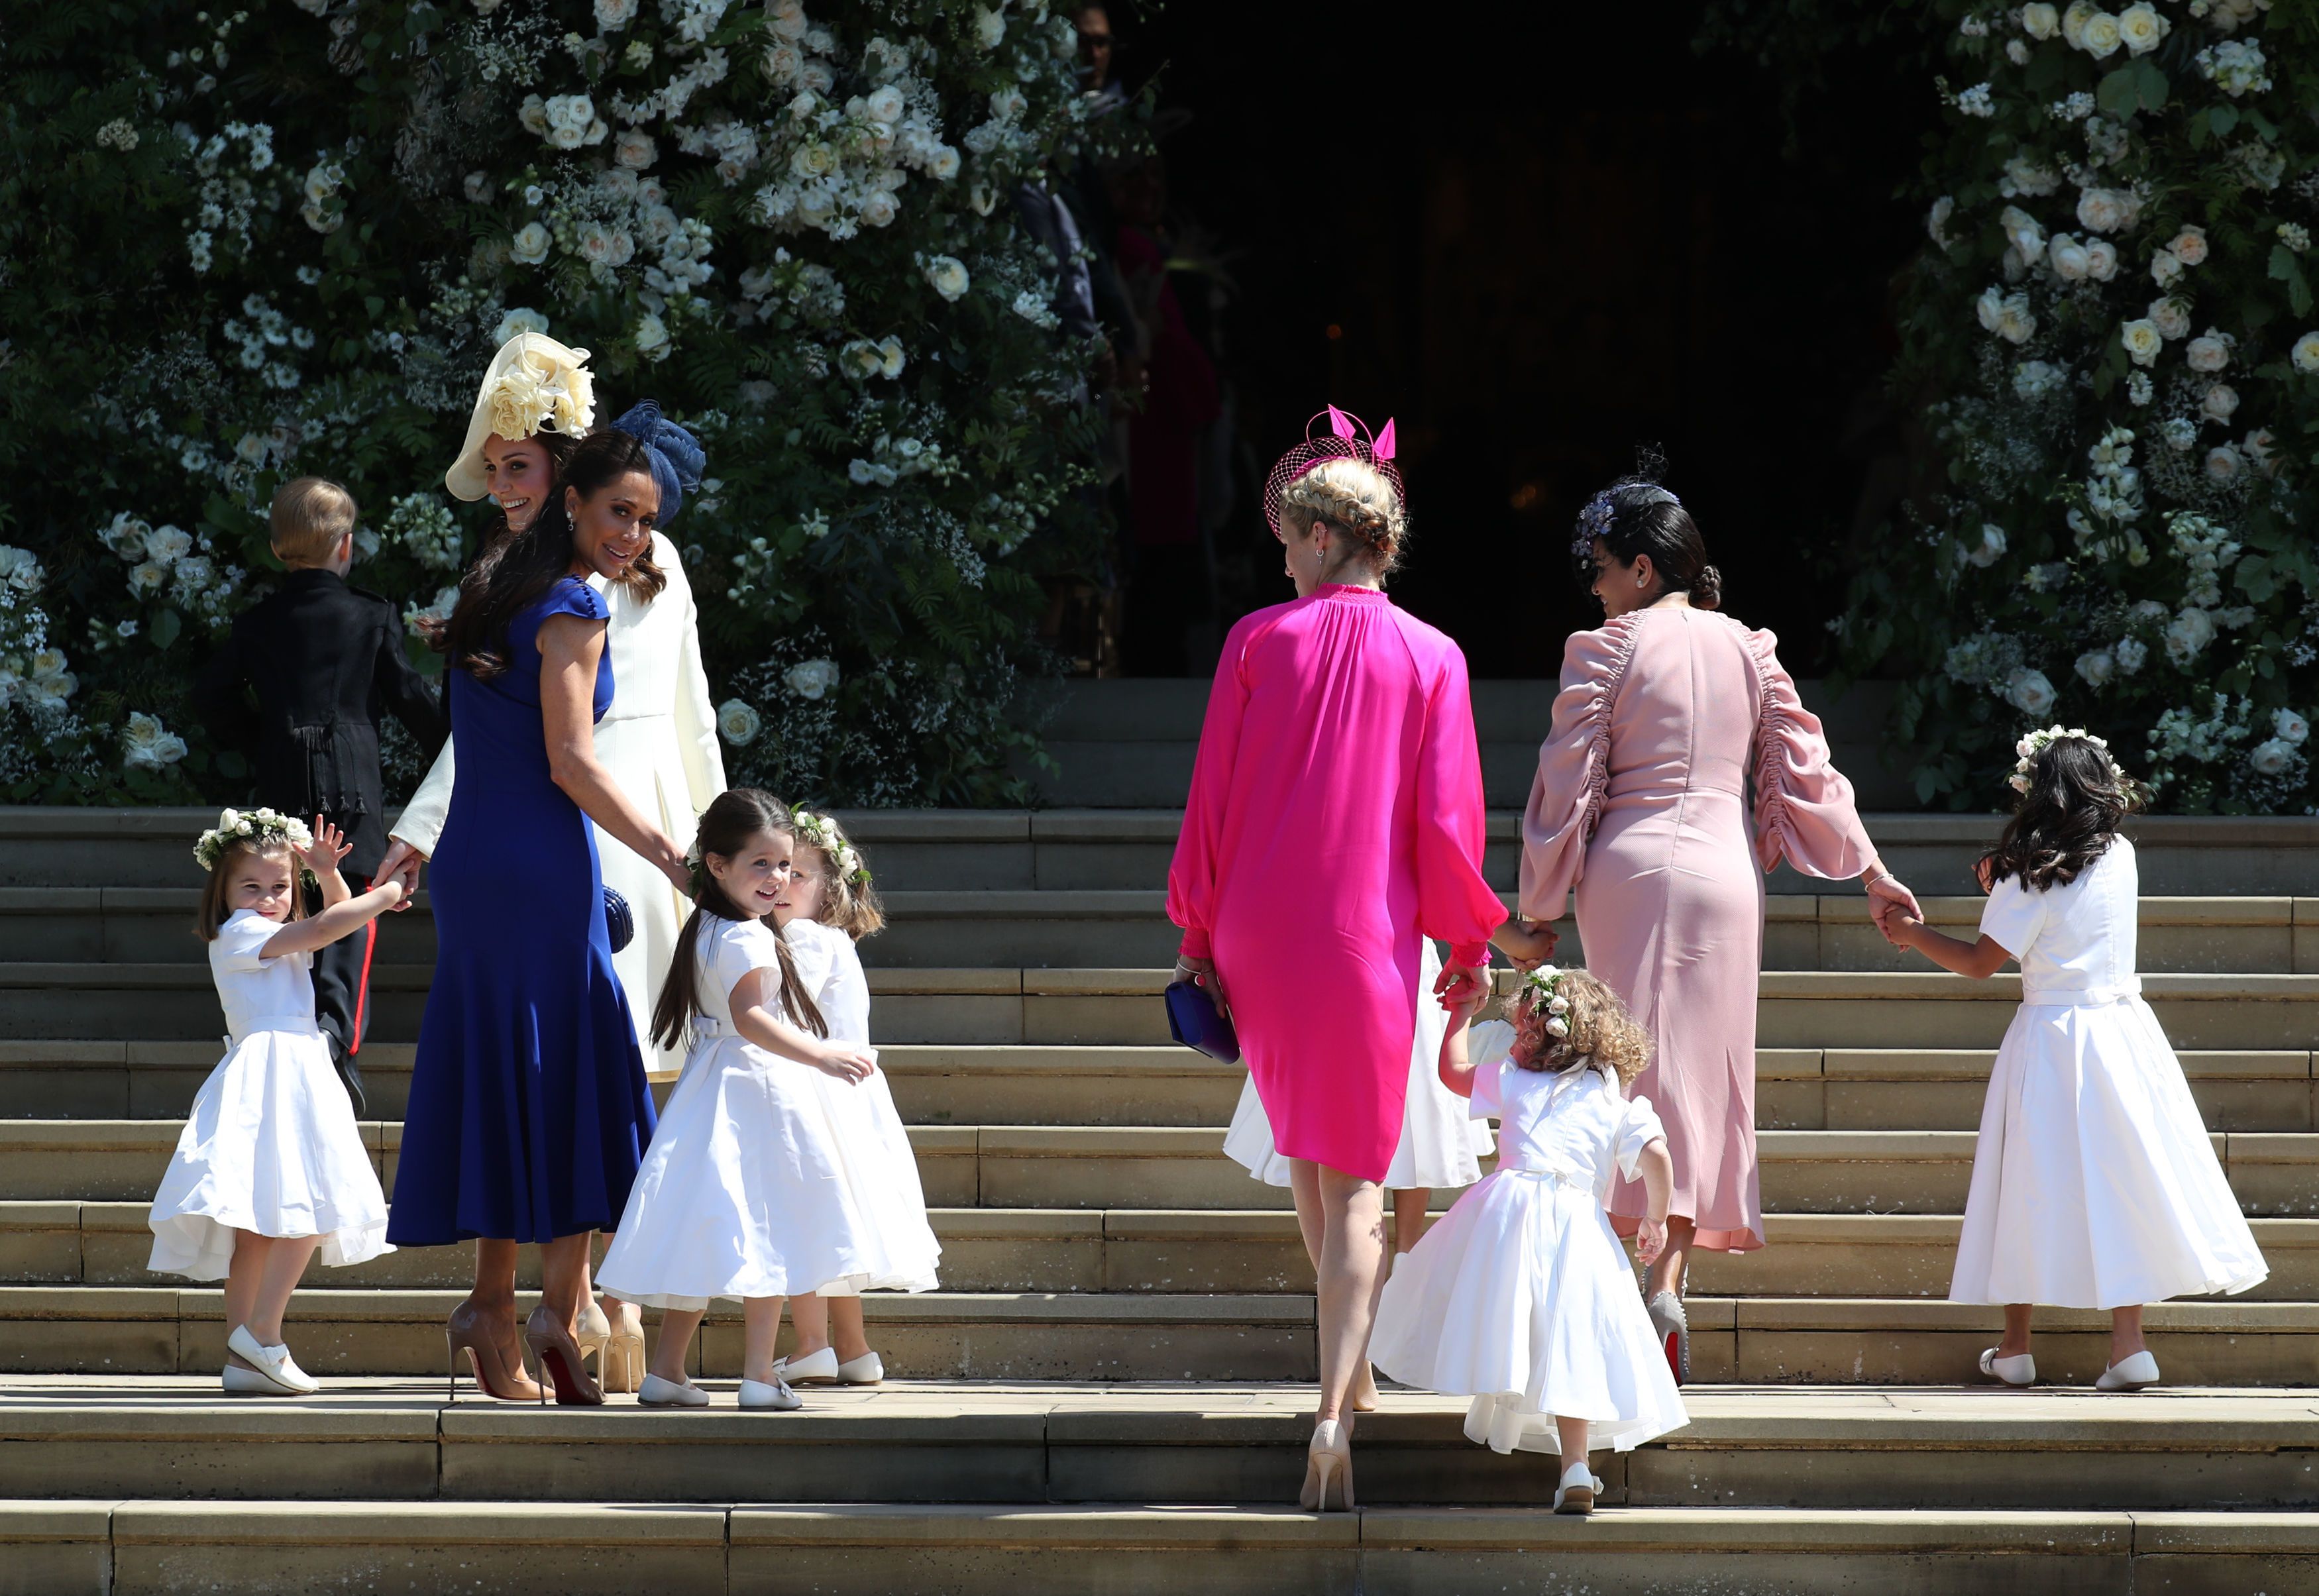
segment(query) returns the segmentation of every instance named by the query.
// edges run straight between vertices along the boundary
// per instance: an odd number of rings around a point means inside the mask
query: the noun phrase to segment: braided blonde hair
[[[1281,492],[1280,520],[1303,537],[1317,521],[1341,528],[1362,546],[1378,576],[1388,574],[1398,567],[1407,532],[1407,517],[1400,496],[1382,473],[1362,461],[1342,457],[1325,460],[1295,478]]]

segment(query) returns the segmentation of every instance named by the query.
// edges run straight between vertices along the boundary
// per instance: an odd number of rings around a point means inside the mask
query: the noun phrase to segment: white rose
[[[536,265],[546,259],[552,242],[552,238],[547,229],[541,223],[536,221],[527,224],[514,234],[510,241],[510,257],[517,264]]]
[[[1991,285],[1975,302],[1976,315],[1982,328],[1994,333],[2000,325],[2003,315],[2004,296],[2001,289]]]
[[[889,83],[868,95],[865,104],[866,113],[872,121],[891,125],[900,120],[907,105],[902,90]]]
[[[2060,26],[2059,14],[2055,6],[2042,0],[2035,0],[2020,10],[2019,19],[2022,29],[2033,38],[2042,41],[2053,38]]]
[[[186,555],[193,548],[193,540],[190,535],[173,525],[165,525],[147,534],[146,548],[149,558],[166,565],[173,564]]]
[[[2126,201],[2117,191],[2103,188],[2087,188],[2081,192],[2076,210],[2077,220],[2082,225],[2095,232],[2105,233],[2117,230],[2127,223],[2128,211]]]
[[[2170,341],[2186,338],[2190,330],[2190,321],[2187,306],[2176,300],[2167,298],[2152,302],[2148,308],[2148,317],[2165,338]]]
[[[2292,709],[2281,707],[2274,712],[2274,731],[2277,737],[2290,745],[2299,746],[2308,738],[2310,728],[2307,721]]]
[[[474,203],[483,203],[488,201],[492,192],[488,173],[478,170],[468,173],[463,180],[463,191],[469,201]]]
[[[2004,555],[2008,546],[2007,535],[2002,528],[1992,523],[1983,523],[1977,540],[1968,546],[1964,555],[1968,562],[1979,568],[1988,568]]]
[[[637,353],[654,362],[665,359],[671,351],[670,338],[665,325],[657,314],[647,311],[636,323],[635,337]]]
[[[2062,233],[2054,235],[2048,247],[2048,258],[2057,275],[2064,280],[2073,282],[2084,280],[2089,274],[2091,262],[2089,249],[2071,234]]]
[[[894,196],[883,189],[874,189],[863,195],[860,208],[860,216],[865,225],[881,228],[891,224],[898,215],[898,208]]]
[[[955,302],[963,296],[970,285],[970,280],[965,266],[954,257],[943,254],[927,257],[924,266],[925,278],[945,302]]]
[[[623,30],[634,21],[638,10],[638,0],[594,0],[594,12],[600,32],[608,33]]]
[[[889,379],[898,378],[906,365],[905,351],[898,338],[889,336],[879,344],[880,368],[882,374]]]
[[[2189,340],[2185,349],[2186,363],[2192,370],[2206,373],[2219,372],[2227,366],[2230,357],[2230,346],[2224,339],[2210,329],[2207,334]]]
[[[2097,12],[2085,21],[2080,32],[2080,48],[2097,60],[2106,59],[2118,49],[2123,39],[2119,18],[2105,12]]]
[[[2241,398],[2229,384],[2217,383],[2207,392],[2202,401],[2201,409],[2206,417],[2216,422],[2227,423],[2239,407]]]
[[[928,157],[925,165],[926,173],[939,181],[948,182],[955,179],[961,169],[961,157],[955,149],[947,145],[938,145]]]
[[[2169,656],[2177,665],[2188,665],[2213,641],[2216,630],[2212,617],[2203,609],[2190,606],[2179,612],[2165,630],[2165,644]]]
[[[2274,459],[2276,441],[2269,429],[2264,428],[2250,432],[2240,446],[2242,454],[2258,473],[2267,477],[2275,474],[2276,465]]]
[[[2306,374],[2319,372],[2319,330],[2302,334],[2291,349],[2291,362],[2297,371]]]
[[[2085,246],[2088,257],[2089,275],[2097,282],[2113,281],[2118,268],[2119,256],[2116,248],[2108,239],[2089,239]]]
[[[2185,228],[2167,248],[2185,266],[2196,266],[2203,263],[2208,254],[2208,244],[2204,228],[2192,226]]]
[[[785,86],[799,79],[802,70],[803,56],[792,44],[783,42],[769,46],[762,56],[763,75],[776,86]]]
[[[2114,645],[2113,653],[2117,668],[2127,675],[2137,673],[2148,658],[2148,646],[2136,638],[2125,637]]]
[[[2163,347],[2163,339],[2155,322],[2146,318],[2126,321],[2120,328],[2121,340],[2126,352],[2134,364],[2144,366],[2152,365]]]
[[[503,344],[522,332],[546,334],[550,326],[549,319],[538,311],[518,307],[506,311],[492,336],[495,344]]]
[[[2151,272],[2153,281],[2162,287],[2170,285],[2180,277],[2184,269],[2182,262],[2169,249],[2161,249],[2154,254],[2151,265]]]
[[[2275,776],[2285,771],[2295,756],[2293,747],[2281,739],[2272,738],[2258,744],[2248,753],[2248,763],[2254,771],[2263,776]]]
[[[2057,692],[2049,680],[2042,672],[2025,667],[2013,670],[2007,678],[2003,696],[2018,709],[2034,717],[2042,717],[2051,709],[2057,699]]]
[[[2106,684],[2115,676],[2116,660],[2108,650],[2096,650],[2080,654],[2075,663],[2075,669],[2078,675],[2089,685],[2098,688]]]
[[[619,134],[615,141],[614,158],[619,167],[630,170],[640,171],[650,167],[656,158],[656,149],[654,140],[645,133],[632,130]]]
[[[1954,214],[1955,204],[1953,196],[1944,194],[1936,199],[1928,211],[1926,224],[1927,236],[1945,251],[1951,243],[1945,232],[1946,225]]]
[[[837,686],[840,679],[839,668],[834,661],[824,658],[803,662],[790,668],[784,675],[785,683],[797,696],[811,700],[818,700]]]
[[[2042,256],[2044,246],[2044,237],[2035,219],[2017,206],[2007,206],[2000,215],[2000,227],[2025,263],[2035,264]]]
[[[148,561],[132,567],[127,577],[132,593],[142,594],[156,592],[167,584],[167,568],[157,562]]]
[[[737,747],[748,745],[759,735],[762,722],[757,710],[744,702],[736,699],[728,700],[717,708],[717,722],[719,733],[726,742]]]
[[[2225,485],[2235,481],[2242,474],[2244,461],[2234,446],[2225,444],[2211,449],[2206,457],[2204,468],[2208,480]]]
[[[775,7],[771,12],[770,25],[773,32],[781,39],[792,41],[801,41],[809,29],[809,22],[800,6],[792,5]]]
[[[2134,4],[2119,14],[2116,20],[2120,40],[2132,56],[2140,57],[2154,50],[2170,30],[2170,22],[2148,4]]]
[[[986,50],[994,50],[1003,39],[1006,30],[1006,19],[1001,10],[977,6],[974,13],[974,30],[978,46]]]
[[[2099,7],[2089,0],[2072,0],[2062,17],[2061,30],[2066,43],[2072,48],[2083,48],[2083,32],[2087,22],[2099,12]]]

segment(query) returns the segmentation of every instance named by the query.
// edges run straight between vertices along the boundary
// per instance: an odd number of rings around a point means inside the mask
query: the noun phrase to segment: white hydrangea
[[[2227,41],[2201,50],[2194,59],[2199,70],[2224,94],[2233,98],[2269,91],[2272,86],[2262,47],[2259,41]]]
[[[835,689],[840,681],[840,671],[835,662],[826,657],[800,662],[785,672],[783,681],[792,693],[808,700],[818,700]]]

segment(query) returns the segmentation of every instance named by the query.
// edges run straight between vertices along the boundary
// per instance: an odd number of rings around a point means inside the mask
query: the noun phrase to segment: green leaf
[[[2237,107],[2227,104],[2220,104],[2213,107],[2204,113],[2206,125],[2216,138],[2225,136],[2236,127],[2239,118]]]
[[[2274,247],[2269,258],[2268,274],[2270,278],[2284,282],[2287,286],[2290,306],[2297,317],[2308,314],[2313,305],[2313,295],[2300,259],[2282,243]]]
[[[171,609],[164,609],[155,618],[149,630],[155,647],[166,650],[178,638],[182,630],[182,618],[176,611]]]
[[[2141,86],[2132,67],[2123,67],[2106,75],[2097,86],[2095,98],[2101,110],[2114,118],[2123,120],[2134,114],[2140,104]]]
[[[2142,109],[2153,113],[2162,110],[2166,104],[2170,86],[2165,75],[2153,60],[2145,58],[2132,63]]]

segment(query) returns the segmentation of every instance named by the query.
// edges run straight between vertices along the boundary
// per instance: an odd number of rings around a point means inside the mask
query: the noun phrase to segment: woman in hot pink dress
[[[1882,867],[1855,811],[1851,784],[1832,767],[1821,729],[1775,654],[1775,639],[1717,612],[1720,582],[1691,517],[1672,492],[1648,481],[1627,481],[1595,496],[1582,513],[1573,555],[1605,609],[1606,625],[1569,637],[1551,724],[1524,818],[1520,910],[1525,922],[1502,931],[1498,944],[1524,963],[1551,953],[1555,921],[1573,891],[1586,967],[1617,991],[1655,1040],[1656,1063],[1633,1087],[1660,1110],[1676,1175],[1667,1247],[1646,1280],[1645,1295],[1680,1379],[1687,1377],[1688,1347],[1681,1299],[1689,1249],[1749,1250],[1764,1245],[1755,1130],[1755,1043],[1765,871],[1783,859],[1809,876],[1863,879],[1880,924],[1895,905],[1917,912],[1909,890]],[[1642,1189],[1631,1181],[1615,1188],[1611,1212],[1624,1234],[1645,1211]]]
[[[1320,1402],[1303,1501],[1309,1508],[1350,1507],[1349,1393],[1362,1373],[1385,1259],[1381,1188],[1401,1130],[1416,1009],[1421,936],[1449,942],[1452,994],[1484,978],[1489,937],[1505,914],[1482,874],[1485,815],[1465,660],[1449,638],[1394,608],[1380,589],[1398,554],[1405,523],[1389,424],[1372,446],[1332,411],[1338,430],[1285,458],[1268,486],[1267,509],[1299,598],[1247,617],[1228,636],[1215,678],[1169,885],[1169,917],[1185,930],[1178,972],[1199,977],[1228,1006],[1281,1154],[1292,1160],[1294,1196],[1318,1274]]]

